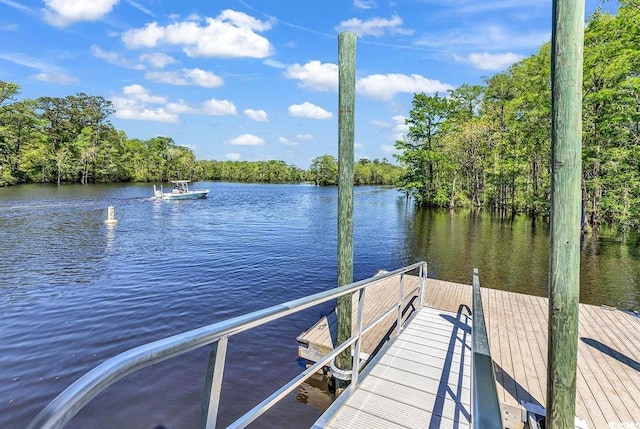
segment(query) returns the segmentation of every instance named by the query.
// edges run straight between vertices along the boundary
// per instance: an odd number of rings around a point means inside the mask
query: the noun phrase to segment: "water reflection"
[[[149,184],[78,186],[31,185],[0,189],[0,345],[0,380],[12,380],[0,385],[0,423],[1,428],[23,427],[46,403],[85,372],[118,353],[141,344],[336,286],[337,187],[211,183],[208,199],[183,202],[152,201]],[[469,284],[473,267],[479,267],[483,286],[541,295],[546,293],[548,258],[548,225],[544,219],[494,216],[485,212],[416,209],[402,194],[385,188],[365,187],[356,189],[354,205],[354,279],[370,277],[379,269],[394,269],[425,258],[431,276]],[[159,424],[175,429],[197,425],[206,361],[206,350],[199,350],[116,384],[73,421],[72,427],[153,427]],[[225,370],[222,422],[231,422],[298,373],[295,338],[331,309],[329,303],[242,339],[234,339]],[[640,309],[640,239],[630,233],[623,242],[614,230],[602,229],[598,236],[585,236],[582,257],[582,302]],[[284,423],[290,427],[311,426],[327,399],[321,379],[303,385],[295,400],[286,401],[263,417],[275,427]],[[115,206],[119,223],[111,229],[103,224],[107,206]],[[287,419],[295,412],[296,422]]]
[[[481,211],[456,211],[428,209],[415,209],[412,216],[407,216],[405,226],[407,241],[407,262],[413,262],[423,259],[427,260],[430,275],[440,279],[470,284],[473,267],[479,268],[482,287],[485,287],[543,296],[547,294],[549,254],[549,225],[546,218],[533,219],[522,215],[507,217]],[[624,309],[640,308],[640,289],[638,285],[640,270],[637,235],[627,235],[624,240],[615,229],[601,228],[600,232],[584,235],[581,247],[581,302],[597,305],[604,304]]]
[[[297,388],[296,402],[311,406],[321,411],[325,410],[330,406],[333,401],[333,395],[329,391],[328,382],[329,380],[327,375],[315,373]]]

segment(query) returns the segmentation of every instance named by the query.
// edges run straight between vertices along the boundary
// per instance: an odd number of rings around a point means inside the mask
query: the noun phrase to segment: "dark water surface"
[[[212,190],[207,200],[151,202],[151,185],[29,185],[0,189],[0,428],[22,428],[51,400],[77,378],[103,361],[131,347],[329,288],[336,285],[336,233],[337,189],[300,185],[268,185],[205,183]],[[363,187],[355,189],[355,280],[370,277],[379,268],[394,269],[426,258],[432,277],[469,284],[473,267],[479,267],[482,286],[540,295],[546,294],[548,259],[548,227],[542,219],[534,222],[522,216],[504,222],[490,215],[414,209],[396,190],[378,187]],[[190,428],[198,426],[208,349],[201,349],[142,370],[115,384],[95,399],[71,421],[70,428]],[[230,339],[219,423],[227,425],[301,371],[295,338],[332,307],[329,303]],[[586,239],[582,256],[581,302],[640,309],[640,241],[637,236],[627,237],[624,244],[612,231]],[[312,382],[257,421],[255,427],[309,427],[328,400]],[[118,223],[113,229],[104,225],[108,205],[115,206]]]

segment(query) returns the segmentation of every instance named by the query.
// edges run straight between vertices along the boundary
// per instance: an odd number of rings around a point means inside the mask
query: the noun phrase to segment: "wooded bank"
[[[321,185],[337,185],[337,159],[325,154],[314,159],[308,171],[278,160],[258,161],[231,161],[197,160],[192,150],[177,144],[169,137],[156,137],[146,140],[128,138],[124,131],[116,129],[108,119],[115,111],[110,100],[81,93],[63,98],[41,97],[35,100],[17,100],[20,89],[17,84],[0,81],[0,186],[28,183],[50,183],[143,182],[159,182],[177,179],[280,183],[311,181]],[[359,185],[396,184],[403,169],[384,160],[360,159],[355,169],[355,183]]]
[[[506,71],[486,78],[483,85],[463,85],[445,95],[416,94],[407,121],[409,132],[403,140],[396,142],[396,147],[401,153],[396,158],[407,167],[400,186],[421,205],[448,207],[459,206],[484,207],[507,213],[524,212],[534,215],[549,213],[551,180],[551,46],[546,42],[537,53],[514,64]],[[583,107],[582,203],[584,228],[595,227],[602,222],[617,224],[624,229],[640,229],[640,57],[640,0],[621,0],[616,16],[598,11],[588,19],[584,34]]]
[[[360,159],[354,166],[354,184],[359,185],[396,184],[419,205],[446,207],[477,207],[507,213],[523,212],[533,216],[549,214],[551,181],[551,51],[548,42],[535,54],[511,66],[507,71],[485,78],[483,85],[463,85],[445,95],[415,94],[407,122],[409,130],[404,139],[396,142],[400,167],[383,160]],[[110,100],[81,93],[63,98],[42,97],[35,100],[19,99],[20,88],[16,84],[0,81],[0,186],[32,182],[78,183],[133,181],[164,181],[174,179],[242,181],[251,182],[291,182],[312,181],[320,185],[337,185],[338,165],[334,156],[323,155],[314,159],[308,171],[281,161],[219,161],[197,160],[190,149],[176,144],[171,138],[129,139],[123,131],[115,129],[108,119],[114,110]],[[598,11],[588,19],[585,32],[583,87],[582,228],[596,227],[603,222],[620,226],[623,231],[640,229],[640,46],[640,0],[620,0],[618,13],[614,15]]]

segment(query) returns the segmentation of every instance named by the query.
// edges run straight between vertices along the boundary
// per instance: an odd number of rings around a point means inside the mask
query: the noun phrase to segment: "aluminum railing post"
[[[210,352],[204,391],[201,424],[201,429],[215,429],[218,413],[222,382],[228,342],[228,337],[223,337],[218,341],[216,349]]]
[[[402,307],[404,296],[404,273],[402,273],[400,277],[399,298],[398,306],[397,325],[397,332],[398,336],[401,332],[402,326]]]
[[[352,372],[351,389],[355,389],[358,383],[358,378],[360,367],[360,358],[361,342],[362,324],[364,303],[365,293],[365,287],[359,290],[358,301],[357,317],[356,326],[356,333],[357,339],[355,343],[354,350],[354,354],[352,362]]]
[[[426,275],[426,263],[425,263],[421,265],[420,264],[419,273],[420,284],[419,297],[419,305],[418,303],[419,308],[422,308],[424,304],[425,293]]]

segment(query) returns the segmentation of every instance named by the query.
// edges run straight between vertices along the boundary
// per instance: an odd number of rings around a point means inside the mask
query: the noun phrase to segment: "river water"
[[[52,399],[80,376],[108,358],[128,348],[336,286],[337,188],[294,185],[199,183],[212,189],[207,199],[190,201],[151,201],[152,189],[148,184],[98,185],[24,185],[0,190],[0,428],[22,428]],[[482,213],[416,210],[399,192],[385,187],[360,187],[355,189],[354,240],[354,279],[368,278],[381,268],[392,269],[425,259],[432,277],[470,284],[473,267],[479,267],[482,286],[538,295],[546,294],[548,259],[548,226],[544,220],[533,221],[523,216],[504,220]],[[200,349],[138,372],[115,384],[85,407],[67,427],[72,428],[190,428],[198,426],[208,349]],[[231,338],[223,388],[219,424],[227,425],[301,371],[295,338],[333,307],[329,303]],[[622,239],[606,228],[596,237],[589,237],[583,242],[580,302],[640,310],[640,241],[636,235]],[[288,397],[256,422],[255,427],[309,427],[330,399],[319,389],[310,385]],[[105,226],[108,205],[116,207],[117,226]]]

